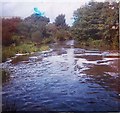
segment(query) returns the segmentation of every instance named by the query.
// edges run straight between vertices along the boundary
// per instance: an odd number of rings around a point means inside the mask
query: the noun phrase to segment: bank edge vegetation
[[[6,61],[6,59],[13,56],[17,53],[28,53],[32,52],[45,50],[49,49],[49,44],[61,41],[69,40],[70,39],[74,39],[76,43],[75,44],[76,46],[83,47],[87,46],[88,47],[103,48],[119,50],[119,3],[115,2],[111,3],[107,2],[91,2],[81,7],[74,11],[73,18],[74,18],[74,22],[72,26],[71,27],[66,24],[65,14],[61,14],[57,16],[54,23],[50,23],[50,19],[49,18],[44,16],[39,16],[34,14],[24,19],[19,18],[21,17],[6,18],[2,18],[2,61]]]

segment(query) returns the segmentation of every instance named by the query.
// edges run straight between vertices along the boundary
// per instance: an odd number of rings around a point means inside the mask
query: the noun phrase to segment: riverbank
[[[2,62],[5,62],[7,59],[12,57],[16,55],[17,54],[26,54],[26,53],[28,54],[39,51],[42,52],[40,51],[45,51],[50,49],[49,44],[43,43],[45,44],[37,44],[33,42],[27,42],[29,43],[24,43],[17,46],[12,45],[7,47],[2,47]],[[76,48],[91,49],[103,50],[112,51],[118,52],[119,50],[120,49],[116,46],[115,45],[111,46],[106,44],[101,40],[87,40],[89,41],[84,41],[78,42],[80,41],[74,41],[74,47]],[[63,42],[57,42],[60,43],[65,43]]]
[[[106,50],[111,50],[118,51],[119,49],[119,45],[113,44],[114,45],[107,44],[102,40],[88,40],[86,41],[75,41],[75,43],[74,47],[79,48],[92,49]]]
[[[2,62],[4,62],[9,58],[15,56],[17,54],[24,54],[28,53],[29,54],[33,52],[42,51],[49,50],[49,46],[47,44],[37,45],[35,43],[31,42],[29,43],[24,43],[20,45],[16,46],[12,45],[7,47],[2,47]]]

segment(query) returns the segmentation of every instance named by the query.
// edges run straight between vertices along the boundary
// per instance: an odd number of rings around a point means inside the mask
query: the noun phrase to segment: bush
[[[43,44],[48,44],[52,42],[53,42],[53,38],[51,37],[47,38],[44,38],[42,41]]]
[[[19,46],[16,46],[15,48],[15,52],[18,53],[28,53],[37,51],[37,48],[33,45],[35,44],[23,44]]]
[[[15,48],[10,46],[11,47],[3,47],[2,52],[2,62],[6,61],[6,59],[14,56],[15,54]]]
[[[90,38],[86,41],[83,41],[79,42],[81,41],[77,42],[76,43],[75,47],[79,47],[86,48],[87,47],[92,48],[105,49],[113,49],[109,47],[111,46],[107,44],[102,40],[94,40]]]
[[[40,51],[44,51],[49,50],[49,46],[45,45],[41,45],[41,47],[37,50]]]
[[[21,41],[20,38],[20,36],[14,35],[13,37],[12,35],[12,40],[15,45],[19,45]]]
[[[35,31],[37,32],[33,32],[32,35],[32,41],[39,42],[41,41],[41,32],[39,31]]]

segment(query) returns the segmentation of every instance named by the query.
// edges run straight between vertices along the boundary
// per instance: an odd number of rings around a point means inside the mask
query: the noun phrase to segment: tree
[[[46,26],[49,22],[50,21],[49,18],[40,16],[38,15],[32,14],[32,15],[24,19],[24,21],[20,24],[18,28],[19,30],[20,35],[24,36],[28,39],[32,39],[31,40],[35,39],[36,41],[35,37],[32,37],[37,35],[37,41],[39,39],[38,36],[39,33],[39,37],[42,38],[49,36],[47,35]]]
[[[40,37],[41,39],[40,35],[41,35],[39,31],[35,31],[34,33],[33,31],[31,38],[32,36],[32,41],[39,42],[41,41]]]
[[[61,14],[57,16],[55,20],[55,25],[59,27],[65,28],[69,27],[66,25],[65,15]]]
[[[55,38],[55,35],[57,31],[57,26],[55,24],[51,23],[50,22],[47,26],[46,24],[46,30],[49,35],[49,37],[51,37]]]
[[[74,12],[73,16],[75,21],[74,20],[73,29],[73,33],[77,40],[84,40],[93,39],[98,40],[96,39],[101,39],[108,43],[108,44],[112,44],[114,40],[114,39],[118,38],[118,35],[115,34],[118,34],[118,26],[119,14],[118,3],[114,2],[111,4],[108,3],[110,2],[91,2],[87,5],[84,5],[86,6],[80,8],[75,11]],[[116,43],[118,43],[117,41]]]
[[[50,22],[49,18],[41,16],[34,14],[32,14],[32,15],[24,19],[25,22],[30,22],[32,24],[37,25],[41,25],[39,24],[45,25],[49,23]]]
[[[33,30],[33,25],[27,22],[21,22],[18,27],[19,35],[20,35],[26,39],[31,39],[31,33],[33,32],[32,28]]]
[[[2,21],[2,45],[6,45],[7,46],[13,43],[12,36],[18,33],[18,28],[17,30],[18,25],[23,21],[18,17],[14,18],[9,18],[7,19],[3,18]]]

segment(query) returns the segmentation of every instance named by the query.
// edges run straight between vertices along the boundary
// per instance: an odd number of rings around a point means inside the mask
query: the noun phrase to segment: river
[[[51,45],[52,50],[44,52],[38,52],[33,54],[29,56],[19,56],[14,58],[12,62],[6,62],[2,64],[3,68],[9,71],[10,75],[7,81],[3,83],[2,88],[2,101],[3,111],[7,111],[11,110],[18,111],[40,111],[44,112],[51,111],[120,111],[120,74],[118,64],[120,60],[119,58],[107,58],[103,56],[107,51],[98,50],[94,49],[89,49],[74,48],[74,41],[72,40],[65,43],[59,44],[55,44]]]

